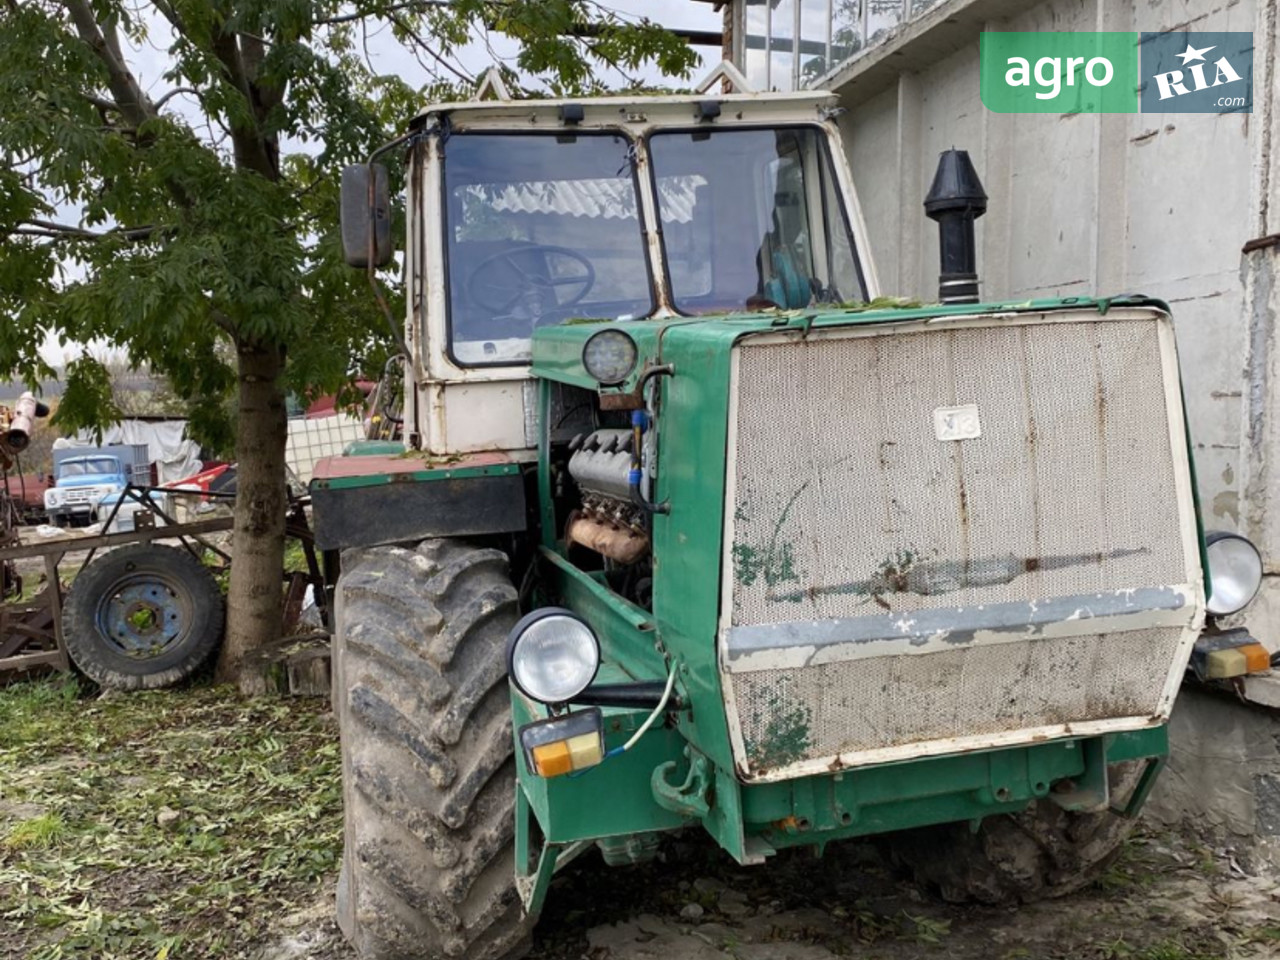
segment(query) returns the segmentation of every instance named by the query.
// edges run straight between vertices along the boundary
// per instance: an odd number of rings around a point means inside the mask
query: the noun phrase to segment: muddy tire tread
[[[910,870],[917,882],[938,891],[944,900],[957,903],[974,902],[989,905],[1013,905],[1071,895],[1096,881],[1117,857],[1136,822],[1108,811],[1093,813],[1068,812],[1047,799],[1036,800],[1025,812],[987,817],[975,835],[967,824],[950,824],[897,834],[884,840],[894,861]],[[1111,768],[1112,802],[1129,796],[1141,772],[1141,761],[1117,764]]]
[[[415,548],[383,547],[347,552],[338,589],[334,661],[335,703],[341,727],[345,810],[345,847],[338,893],[339,924],[365,960],[435,960],[443,957],[488,960],[518,956],[528,944],[530,927],[515,891],[513,854],[515,769],[505,670],[505,639],[519,612],[505,554],[455,541],[427,541]]]

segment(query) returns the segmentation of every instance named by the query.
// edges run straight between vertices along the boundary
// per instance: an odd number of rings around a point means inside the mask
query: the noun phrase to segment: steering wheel
[[[496,315],[508,315],[523,301],[531,301],[528,311],[536,317],[553,310],[574,305],[582,301],[594,286],[596,275],[590,260],[571,248],[552,245],[530,244],[525,246],[497,252],[481,260],[473,269],[466,283],[467,294],[473,303]],[[569,261],[581,267],[577,272],[557,273],[555,266],[557,262]],[[560,288],[570,288],[567,296],[561,297]]]

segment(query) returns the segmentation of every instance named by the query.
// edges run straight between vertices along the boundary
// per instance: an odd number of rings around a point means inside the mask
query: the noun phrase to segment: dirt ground
[[[535,960],[789,960],[948,958],[967,960],[1193,960],[1280,957],[1280,879],[1251,860],[1243,850],[1205,844],[1184,833],[1141,831],[1128,845],[1121,859],[1095,888],[1067,899],[1008,909],[947,906],[888,870],[872,846],[856,844],[830,848],[822,861],[800,852],[780,857],[766,869],[734,868],[709,842],[692,835],[669,841],[659,861],[644,867],[609,868],[593,853],[570,865],[555,881],[529,957]],[[254,960],[355,960],[329,917],[330,903],[325,898],[283,921],[281,938],[261,949]]]
[[[0,687],[0,958],[7,960],[356,960],[332,922],[334,880],[342,846],[337,730],[322,700],[241,700],[234,692],[200,683],[176,690],[103,699],[66,677]],[[1280,957],[1280,877],[1248,848],[1149,827],[1140,829],[1096,887],[1068,899],[1011,909],[947,906],[891,870],[869,843],[834,844],[820,861],[800,850],[783,853],[764,868],[738,868],[697,830],[668,838],[657,861],[641,867],[607,868],[595,852],[583,855],[556,878],[534,940],[532,960],[789,960],[947,958],[966,960],[1194,960]]]

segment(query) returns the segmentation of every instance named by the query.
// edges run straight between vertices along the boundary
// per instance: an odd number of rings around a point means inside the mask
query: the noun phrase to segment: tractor
[[[334,699],[341,735],[346,840],[336,903],[343,931],[366,958],[502,958],[526,948],[554,873],[594,846],[611,866],[647,861],[669,831],[704,830],[736,863],[767,865],[778,851],[886,834],[898,860],[946,897],[1009,903],[1065,894],[1091,882],[1115,854],[1165,762],[1169,713],[1194,652],[1214,677],[1264,667],[1246,631],[1213,626],[1250,602],[1262,574],[1257,550],[1243,537],[1201,531],[1170,308],[1147,296],[978,303],[973,224],[988,202],[966,153],[947,151],[924,206],[940,229],[941,303],[919,305],[882,296],[829,92],[755,93],[725,64],[690,95],[514,100],[492,73],[472,101],[426,107],[401,137],[342,174],[343,245],[347,262],[376,276],[396,255],[386,155],[403,161],[405,318],[392,321],[404,394],[387,415],[398,427],[319,464],[311,485],[317,543],[341,561],[335,589]]]

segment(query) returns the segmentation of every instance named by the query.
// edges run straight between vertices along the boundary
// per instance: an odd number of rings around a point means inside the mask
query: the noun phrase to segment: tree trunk
[[[215,675],[220,682],[235,682],[248,692],[254,685],[240,675],[254,651],[280,638],[282,621],[283,567],[283,541],[287,503],[285,457],[287,418],[284,393],[278,382],[284,363],[284,350],[276,345],[238,344],[238,408],[236,446],[238,465],[230,583],[225,637]]]

